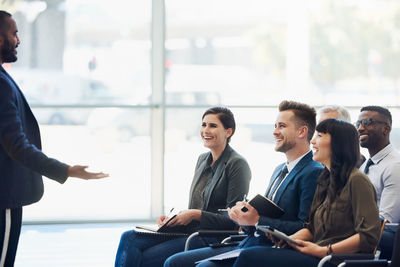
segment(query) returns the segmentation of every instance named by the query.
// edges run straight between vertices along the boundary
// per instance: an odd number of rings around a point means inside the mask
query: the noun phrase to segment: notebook
[[[264,196],[257,194],[255,197],[248,202],[251,206],[255,208],[260,216],[263,216],[271,218],[277,218],[281,217],[284,213],[284,210],[277,205],[269,199]],[[243,207],[241,211],[247,211],[247,208]]]

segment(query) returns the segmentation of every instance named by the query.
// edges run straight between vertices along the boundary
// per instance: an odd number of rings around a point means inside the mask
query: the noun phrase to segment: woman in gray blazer
[[[234,117],[231,111],[224,107],[214,107],[209,109],[203,114],[200,134],[204,144],[211,151],[200,155],[196,165],[194,177],[190,190],[190,197],[188,209],[180,212],[168,223],[168,227],[179,229],[187,233],[195,232],[200,229],[220,229],[229,230],[237,227],[229,218],[216,213],[218,209],[230,207],[242,200],[244,195],[248,192],[251,175],[250,169],[245,159],[232,149],[228,144],[236,128]],[[130,230],[122,234],[116,257],[115,266],[162,266],[166,258],[178,252],[183,251],[186,237],[158,235],[146,235],[134,230]],[[168,218],[164,214],[158,218],[157,222],[160,227]]]

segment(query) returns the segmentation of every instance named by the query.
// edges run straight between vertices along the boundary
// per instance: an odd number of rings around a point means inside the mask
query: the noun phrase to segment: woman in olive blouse
[[[300,246],[290,244],[291,247],[287,248],[287,244],[277,243],[283,248],[255,247],[243,250],[233,266],[317,266],[321,258],[332,253],[371,253],[378,243],[380,224],[375,191],[367,176],[360,172],[356,167],[359,155],[359,144],[357,131],[354,126],[346,122],[334,119],[328,119],[320,123],[316,129],[317,133],[311,142],[313,144],[314,154],[313,159],[322,163],[326,168],[319,178],[309,217],[309,222],[306,227],[291,236]],[[331,262],[324,266],[335,266]]]

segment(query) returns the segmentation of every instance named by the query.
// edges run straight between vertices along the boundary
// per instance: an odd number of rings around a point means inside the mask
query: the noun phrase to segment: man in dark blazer
[[[1,65],[5,63],[15,62],[17,58],[16,49],[20,43],[17,33],[17,26],[10,13],[0,10],[0,267],[7,266],[13,266],[20,233],[22,218],[22,207],[39,201],[43,194],[43,182],[40,175],[44,175],[60,183],[64,183],[68,177],[76,177],[86,179],[96,179],[108,176],[107,174],[86,172],[87,166],[70,166],[55,159],[49,158],[41,151],[41,144],[39,128],[36,120],[22,92],[11,77]]]
[[[291,101],[283,101],[279,106],[279,113],[275,125],[274,135],[276,142],[275,150],[285,154],[287,162],[278,166],[274,171],[265,195],[272,200],[285,211],[284,215],[278,219],[276,219],[260,216],[257,211],[247,202],[239,202],[232,208],[228,210],[229,215],[232,220],[241,225],[248,236],[240,245],[235,247],[209,248],[199,249],[177,254],[169,258],[166,262],[164,266],[193,266],[194,262],[225,252],[245,247],[250,247],[256,245],[273,245],[262,232],[254,234],[256,224],[261,225],[268,225],[288,234],[292,234],[297,231],[303,228],[303,223],[307,221],[309,211],[313,198],[316,186],[316,181],[324,167],[319,163],[312,160],[312,153],[310,150],[310,141],[314,133],[316,124],[316,114],[315,110],[307,105]],[[243,207],[247,207],[247,211],[242,211]],[[205,262],[201,264],[207,265],[209,263]]]

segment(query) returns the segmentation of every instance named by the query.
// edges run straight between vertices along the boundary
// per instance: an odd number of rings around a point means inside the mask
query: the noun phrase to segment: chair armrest
[[[321,260],[318,265],[318,267],[323,267],[324,264],[329,261],[336,261],[355,260],[373,260],[374,258],[374,254],[367,254],[359,253],[355,253],[353,254],[334,254],[328,255],[321,259]]]
[[[236,235],[240,232],[232,230],[231,230],[198,230],[200,231],[191,234],[187,239],[185,243],[185,251],[187,251],[189,250],[191,241],[196,237],[221,237],[221,238],[232,235]]]
[[[338,267],[362,267],[367,266],[380,267],[384,267],[389,266],[389,264],[387,260],[345,260],[344,262],[338,265]]]
[[[359,253],[356,253],[352,254],[334,254],[330,255],[332,256],[331,260],[333,261],[337,261],[354,260],[373,260],[374,258],[374,254]]]
[[[224,237],[232,235],[236,235],[240,233],[239,232],[234,230],[199,230],[198,233],[199,237]]]

